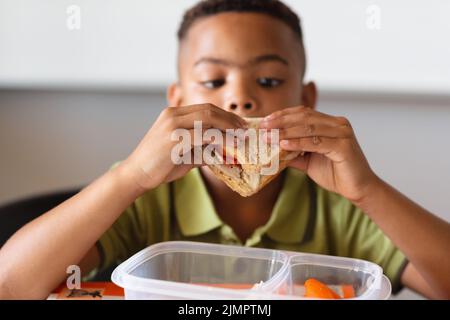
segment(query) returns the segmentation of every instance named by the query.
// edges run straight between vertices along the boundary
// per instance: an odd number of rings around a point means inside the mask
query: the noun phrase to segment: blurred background
[[[159,1],[155,0],[0,0],[0,205],[24,197],[87,184],[117,161],[125,158],[134,148],[166,105],[164,88],[176,78],[175,60],[177,47],[175,34],[183,12],[196,0]],[[326,1],[286,0],[302,17],[308,60],[307,80],[315,80],[319,88],[319,111],[348,117],[373,168],[379,175],[417,202],[445,219],[450,221],[450,18],[450,0],[421,0],[360,0]],[[410,292],[404,292],[396,298],[421,298]]]

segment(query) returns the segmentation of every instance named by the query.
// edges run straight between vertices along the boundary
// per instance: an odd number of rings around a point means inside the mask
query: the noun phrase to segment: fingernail
[[[280,143],[281,146],[288,146],[289,145],[289,141],[287,140],[281,140]]]

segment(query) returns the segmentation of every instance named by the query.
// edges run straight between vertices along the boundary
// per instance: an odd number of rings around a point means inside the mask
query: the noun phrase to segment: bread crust
[[[279,164],[278,171],[272,175],[262,175],[261,172],[264,167],[264,164],[244,164],[240,165],[240,176],[238,177],[226,173],[225,166],[228,166],[224,164],[209,165],[209,167],[216,177],[223,181],[227,186],[244,197],[248,197],[253,195],[258,192],[275,178],[286,168],[290,161],[299,155],[299,152],[294,152],[283,150],[279,150],[278,157],[279,155]],[[251,128],[257,129],[262,118],[245,118]],[[257,175],[258,183],[256,186],[251,186],[248,180],[249,175]]]

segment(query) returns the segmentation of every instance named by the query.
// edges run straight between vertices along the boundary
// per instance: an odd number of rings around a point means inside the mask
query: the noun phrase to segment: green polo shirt
[[[243,244],[230,227],[221,220],[217,213],[198,169],[194,169],[182,178],[170,184],[164,184],[142,195],[123,213],[113,225],[97,242],[101,257],[100,270],[125,260],[140,250],[152,244],[164,241],[179,240],[239,245],[358,258],[371,261],[380,265],[392,283],[394,293],[400,289],[400,276],[407,262],[404,255],[363,212],[343,197],[325,190],[314,183],[304,174],[294,169],[286,169],[283,186],[268,222],[255,230],[251,236]]]

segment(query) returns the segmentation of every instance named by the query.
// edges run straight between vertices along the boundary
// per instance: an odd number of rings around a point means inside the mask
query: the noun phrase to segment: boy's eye
[[[279,79],[271,78],[259,78],[257,81],[260,86],[267,88],[271,88],[276,87],[282,84],[284,81]]]
[[[215,89],[220,87],[224,85],[225,81],[224,79],[214,79],[216,80],[204,81],[200,83],[205,87],[209,89]]]

